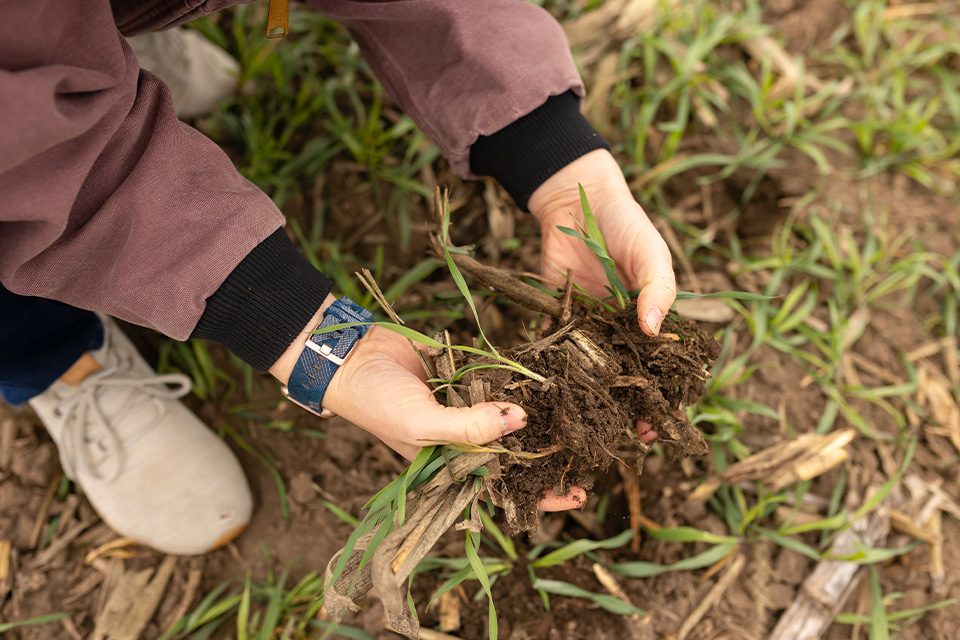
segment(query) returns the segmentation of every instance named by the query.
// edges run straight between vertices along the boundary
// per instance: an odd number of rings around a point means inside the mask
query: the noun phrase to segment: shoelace
[[[146,378],[110,377],[119,370],[110,368],[91,375],[77,386],[63,393],[62,400],[55,413],[52,429],[61,434],[61,460],[65,473],[70,477],[76,478],[77,465],[92,479],[109,482],[115,479],[123,469],[123,443],[115,427],[121,424],[133,409],[145,401],[151,401],[157,409],[152,421],[138,426],[137,433],[125,436],[129,438],[149,430],[165,413],[166,409],[162,401],[180,398],[190,390],[191,383],[188,377],[182,374],[164,374]],[[109,388],[120,389],[125,387],[131,389],[117,415],[107,416],[100,404],[100,395]],[[99,461],[92,460],[91,447],[98,443],[107,455]],[[106,474],[100,472],[101,462],[107,457],[114,457],[117,461]]]

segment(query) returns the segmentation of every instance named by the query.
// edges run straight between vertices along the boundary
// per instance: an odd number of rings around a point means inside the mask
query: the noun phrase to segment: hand
[[[597,258],[582,240],[563,234],[556,226],[574,227],[570,213],[583,225],[584,221],[578,185],[582,185],[622,282],[630,289],[640,289],[637,303],[638,319],[641,330],[649,336],[657,335],[663,320],[676,298],[676,283],[669,249],[632,194],[615,159],[605,150],[596,150],[581,157],[554,174],[533,193],[528,203],[529,209],[541,224],[542,236],[541,272],[545,277],[560,280],[570,267],[575,282],[592,295],[602,298],[609,297],[607,276]],[[566,497],[555,497],[549,489],[542,500],[549,499],[555,511],[582,506],[584,493],[580,487],[572,487]],[[649,422],[639,420],[636,425],[637,434],[645,442],[651,442],[659,436]]]
[[[334,375],[324,396],[323,406],[368,431],[411,461],[422,447],[429,445],[427,441],[466,442],[479,445],[485,444],[526,426],[526,414],[521,407],[510,403],[481,403],[469,408],[448,408],[440,405],[426,382],[427,376],[417,356],[406,339],[386,329],[374,326],[354,347],[345,362]],[[285,383],[298,359],[302,348],[302,340],[297,340],[269,371]],[[548,491],[539,508],[547,511],[570,507]],[[304,330],[309,331],[318,325],[326,308],[336,299],[329,295],[327,300]],[[572,506],[582,506],[585,494],[581,488],[578,495],[572,489],[568,496],[580,499]]]
[[[570,212],[582,225],[584,220],[577,183],[582,184],[619,276],[628,289],[640,289],[637,304],[639,324],[644,333],[653,336],[658,334],[662,321],[676,298],[676,283],[669,249],[641,207],[634,199],[615,159],[607,150],[596,150],[581,157],[554,174],[533,193],[528,203],[529,209],[540,222],[542,231],[542,248],[541,269],[544,277],[561,280],[571,267],[575,282],[594,296],[608,298],[606,275],[597,258],[581,240],[562,234],[556,226],[574,227]]]

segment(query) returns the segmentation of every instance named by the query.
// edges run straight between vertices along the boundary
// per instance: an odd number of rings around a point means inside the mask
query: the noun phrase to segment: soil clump
[[[507,525],[512,534],[536,528],[536,504],[545,487],[563,496],[573,484],[591,490],[595,474],[608,469],[623,438],[636,442],[639,471],[650,447],[639,438],[634,427],[639,420],[652,424],[659,435],[658,442],[671,445],[674,458],[708,453],[707,446],[698,430],[687,419],[685,408],[703,395],[707,368],[719,355],[720,345],[690,321],[671,313],[664,321],[660,335],[652,338],[639,331],[635,304],[614,313],[602,313],[598,308],[576,304],[567,323],[555,323],[540,340],[505,351],[504,356],[547,378],[542,383],[507,369],[479,369],[465,376],[470,385],[482,380],[488,400],[517,403],[526,409],[528,426],[501,439],[502,445],[513,451],[550,453],[542,457],[526,458],[503,454],[500,460],[502,474],[498,483],[504,499],[516,509],[507,508]],[[471,361],[460,353],[458,367]]]

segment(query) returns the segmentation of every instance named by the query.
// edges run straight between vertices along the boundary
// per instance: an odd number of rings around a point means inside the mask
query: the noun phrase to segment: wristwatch
[[[341,324],[362,323],[321,333],[311,333],[306,339],[302,353],[282,391],[287,398],[311,412],[325,418],[335,416],[333,412],[322,407],[322,399],[335,373],[344,362],[357,341],[365,335],[371,326],[372,313],[344,296],[327,308],[317,331]]]

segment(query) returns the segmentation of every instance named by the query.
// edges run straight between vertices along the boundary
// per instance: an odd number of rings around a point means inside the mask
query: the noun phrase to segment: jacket
[[[177,119],[168,89],[157,77],[141,69],[123,36],[169,28],[237,2],[229,0],[85,0],[81,2],[0,0],[0,255],[0,282],[15,294],[48,298],[109,314],[180,340],[200,336],[221,342],[259,370],[266,370],[293,341],[331,289],[330,281],[298,255],[283,230],[284,218],[268,196],[238,174],[228,157],[204,135]],[[464,176],[486,173],[504,181],[521,206],[536,186],[575,157],[605,144],[579,114],[578,101],[584,91],[561,27],[545,10],[521,0],[396,0],[390,1],[312,0],[310,4],[349,29],[382,85]]]

